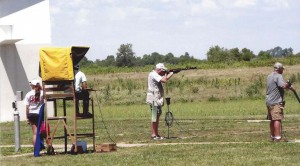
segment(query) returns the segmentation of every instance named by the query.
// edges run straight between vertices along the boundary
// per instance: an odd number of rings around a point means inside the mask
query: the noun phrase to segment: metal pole
[[[170,102],[170,97],[168,97],[170,96],[166,97],[167,107],[167,113],[169,113],[170,112],[169,108]],[[169,135],[169,131],[170,125],[171,124],[167,123],[168,129],[168,138],[167,136],[168,140],[170,138]]]
[[[169,135],[169,130],[170,126],[168,122],[168,126],[167,124],[168,128],[168,131],[167,129],[168,133],[168,138],[167,136],[168,140],[170,138]],[[167,105],[168,111],[169,114],[169,104]]]
[[[20,150],[20,119],[19,112],[16,106],[16,100],[13,105],[15,105],[14,116],[14,128],[15,144],[15,152],[19,152]]]
[[[20,119],[19,112],[17,106],[17,101],[22,101],[23,97],[23,92],[21,91],[17,91],[16,94],[16,102],[15,100],[12,104],[13,109],[14,107],[14,128],[15,144],[15,152],[19,152],[21,148],[20,145]]]

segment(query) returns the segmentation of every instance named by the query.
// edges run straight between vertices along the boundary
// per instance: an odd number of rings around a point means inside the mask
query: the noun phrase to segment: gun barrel
[[[294,94],[299,103],[300,103],[300,99],[296,91],[294,90],[291,91],[294,93]]]
[[[189,70],[198,69],[195,67],[188,67],[186,68],[181,69],[183,70]]]
[[[197,67],[187,67],[185,68],[181,68],[171,69],[168,71],[172,71],[170,72],[175,71],[189,70],[197,69]]]

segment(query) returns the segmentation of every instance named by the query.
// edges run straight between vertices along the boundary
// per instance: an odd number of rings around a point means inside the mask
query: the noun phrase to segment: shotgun
[[[183,70],[193,70],[198,68],[196,67],[187,67],[185,68],[177,68],[168,70],[167,73],[172,72],[175,74],[178,73]]]
[[[295,89],[290,89],[294,94],[299,103],[300,103],[300,99]],[[287,84],[288,82],[289,87],[293,85],[292,84],[288,79]]]

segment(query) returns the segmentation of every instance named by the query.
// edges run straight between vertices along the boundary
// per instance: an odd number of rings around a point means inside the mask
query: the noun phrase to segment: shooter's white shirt
[[[153,71],[149,73],[148,80],[148,92],[156,92],[158,91],[163,97],[163,87],[161,82],[160,82],[163,77],[159,75],[156,71],[153,70]]]
[[[80,71],[76,71],[75,74],[75,84],[74,82],[75,86],[75,91],[77,92],[81,92],[82,88],[82,83],[87,81],[86,77],[84,73]]]
[[[163,106],[163,99],[164,93],[163,86],[161,82],[161,80],[163,77],[159,75],[156,71],[153,71],[149,73],[148,80],[148,90],[147,92],[146,103],[151,105],[158,106]]]
[[[40,93],[40,97],[38,101],[36,103],[35,100],[35,90],[31,90],[31,91],[27,93],[23,101],[26,106],[29,106],[29,113],[39,114],[39,111],[43,103],[44,103],[43,92],[41,89]]]

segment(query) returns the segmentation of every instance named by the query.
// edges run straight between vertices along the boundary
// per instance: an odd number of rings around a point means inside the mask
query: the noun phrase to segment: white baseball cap
[[[276,70],[281,69],[285,69],[285,68],[281,63],[277,62],[274,64],[274,69]]]
[[[35,86],[39,84],[40,86],[40,84],[39,80],[33,79],[35,80],[33,80],[28,83]]]
[[[160,69],[166,71],[167,69],[164,65],[163,63],[159,63],[156,65],[156,69]]]

